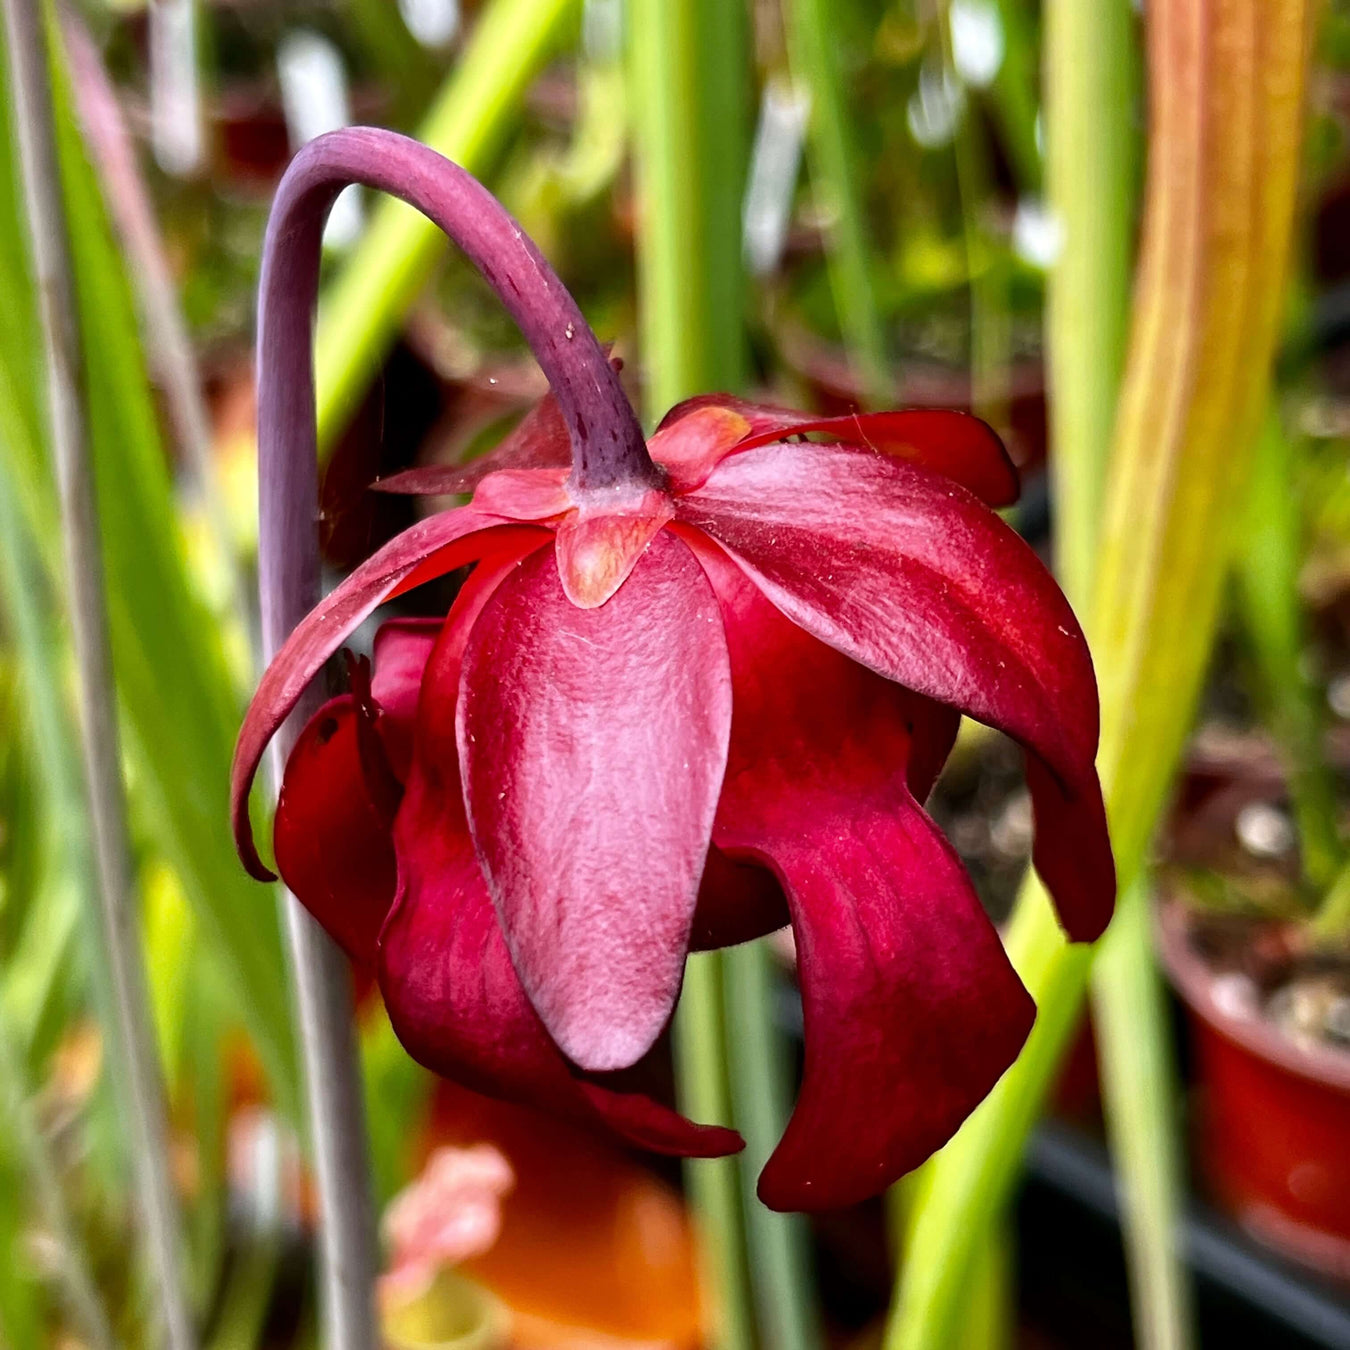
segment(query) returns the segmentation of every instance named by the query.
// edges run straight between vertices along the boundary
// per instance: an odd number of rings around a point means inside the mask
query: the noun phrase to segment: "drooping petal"
[[[981,419],[957,410],[920,408],[825,417],[712,393],[691,399],[671,410],[648,445],[654,458],[665,464],[667,454],[678,457],[678,486],[686,490],[699,486],[722,458],[793,436],[810,433],[827,435],[833,442],[870,449],[888,457],[911,462],[956,481],[994,508],[1013,504],[1020,494],[1020,479],[999,436]],[[746,428],[741,436],[731,440],[732,429],[739,425]],[[716,413],[722,417],[720,424],[708,420]]]
[[[382,624],[375,637],[373,647],[372,695],[380,710],[379,727],[391,768],[400,782],[406,782],[411,764],[414,727],[423,674],[445,619],[438,618],[397,618]]]
[[[427,692],[420,709],[415,767],[394,829],[399,859],[399,898],[381,936],[381,987],[392,1023],[409,1052],[428,1068],[492,1095],[604,1123],[634,1144],[658,1151],[691,1156],[718,1156],[738,1150],[742,1141],[732,1130],[693,1125],[644,1094],[586,1081],[573,1071],[530,1004],[513,965],[468,831],[457,759],[454,708],[465,644],[481,611],[513,564],[480,565],[462,587],[426,671]]]
[[[579,609],[565,597],[554,561],[545,553],[529,558],[502,583],[472,629],[459,694],[458,741],[471,829],[517,970],[552,1037],[575,1063],[597,1072],[625,1068],[642,1056],[665,1025],[677,996],[724,763],[731,714],[730,681],[718,606],[706,578],[685,545],[664,531],[655,537],[623,587],[599,609]]]
[[[1018,1056],[1036,1013],[952,848],[902,785],[889,798],[863,804],[832,800],[828,830],[819,822],[827,803],[806,798],[801,815],[762,838],[789,896],[803,999],[806,1045],[805,1070],[798,1102],[781,1142],[760,1176],[759,1196],[771,1209],[812,1210],[847,1206],[877,1194],[944,1144]]]
[[[797,946],[806,1028],[805,1075],[798,1106],[760,1181],[760,1197],[774,1209],[819,1209],[847,1205],[877,1193],[944,1143],[1017,1055],[1035,1012],[952,849],[910,794],[906,763],[914,717],[923,715],[922,700],[831,650],[785,619],[739,577],[725,575],[726,564],[699,554],[710,566],[724,611],[737,700],[727,774],[714,833],[719,847],[771,863],[787,895]]]
[[[264,674],[241,726],[231,770],[232,822],[237,851],[250,875],[265,882],[274,878],[258,857],[248,814],[248,793],[266,746],[316,674],[356,627],[385,600],[492,552],[517,550],[517,557],[550,537],[541,528],[513,525],[467,507],[443,512],[418,523],[385,546],[348,576],[295,628]]]
[[[392,1024],[409,1053],[427,1067],[473,1089],[555,1113],[604,1124],[630,1142],[650,1150],[684,1156],[720,1156],[737,1151],[743,1142],[733,1130],[695,1125],[643,1093],[616,1089],[575,1076],[530,1004],[512,962],[465,824],[457,779],[434,777],[415,768],[396,828],[401,872],[399,898],[382,934],[380,952],[380,986]]]
[[[777,608],[815,637],[908,688],[1013,735],[1047,771],[1029,773],[1029,784],[1042,833],[1035,854],[1071,939],[1097,938],[1110,918],[1114,896],[1114,869],[1094,761],[1098,734],[1097,689],[1086,642],[1066,599],[1028,545],[960,486],[916,467],[849,448],[778,443],[725,459],[702,489],[677,499],[677,516],[718,541]]]
[[[397,874],[390,819],[368,792],[359,743],[359,714],[351,695],[343,695],[324,704],[305,726],[288,759],[275,817],[274,847],[278,868],[287,886],[353,959],[368,967],[374,966],[377,936],[394,899]]]

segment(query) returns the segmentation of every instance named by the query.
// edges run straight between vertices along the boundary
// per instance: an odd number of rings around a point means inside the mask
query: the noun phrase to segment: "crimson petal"
[[[396,827],[401,873],[399,898],[381,937],[381,990],[394,1028],[411,1055],[427,1067],[473,1089],[550,1112],[602,1123],[638,1147],[683,1156],[721,1156],[737,1151],[743,1142],[733,1130],[695,1125],[643,1093],[619,1091],[575,1076],[532,1008],[514,968],[469,837],[453,768],[445,778],[420,771],[415,769]]]
[[[235,748],[231,771],[232,822],[237,851],[249,873],[263,882],[274,879],[257,854],[248,812],[249,791],[265,748],[319,670],[357,626],[385,600],[494,551],[516,549],[519,555],[550,537],[542,528],[512,525],[467,507],[435,514],[396,537],[353,572],[296,626],[265,672],[245,716]]]
[[[351,695],[343,695],[324,704],[306,724],[288,758],[275,818],[274,847],[278,868],[288,887],[352,958],[366,966],[374,966],[377,936],[395,896],[397,869],[389,819],[368,793],[359,740],[359,714]]]
[[[551,1035],[572,1061],[595,1072],[627,1068],[648,1050],[668,1020],[678,992],[725,759],[731,714],[730,678],[718,607],[708,581],[685,545],[664,531],[653,539],[624,585],[600,608],[579,609],[566,599],[554,560],[543,551],[523,563],[497,589],[470,634],[459,692],[458,742],[471,830],[517,971]]]
[[[760,837],[787,891],[796,942],[806,1038],[805,1070],[799,1099],[782,1140],[760,1176],[759,1196],[767,1206],[785,1211],[844,1207],[877,1194],[944,1145],[1016,1058],[1034,1021],[1035,1006],[1012,968],[956,854],[902,785],[887,799],[862,803],[803,796],[800,813]]]
[[[416,761],[395,827],[399,861],[399,896],[380,939],[381,988],[392,1023],[408,1051],[428,1068],[489,1094],[607,1125],[629,1141],[652,1150],[686,1156],[722,1156],[743,1146],[735,1131],[695,1125],[644,1094],[586,1081],[573,1072],[530,1004],[513,965],[468,830],[457,762],[453,709],[459,684],[463,651],[473,624],[511,565],[500,562],[480,565],[461,589],[427,668],[428,695],[419,714]]]
[[[968,413],[953,410],[916,408],[872,413],[853,413],[830,417],[737,399],[723,394],[701,395],[676,406],[663,420],[651,447],[654,457],[661,459],[655,443],[663,437],[674,440],[673,428],[715,409],[741,417],[749,431],[739,439],[725,443],[717,456],[704,452],[707,472],[722,458],[800,434],[825,434],[834,442],[870,449],[886,456],[914,463],[958,482],[994,508],[1012,505],[1020,495],[1020,478],[999,436],[987,423]]]
[[[875,1194],[944,1143],[1015,1058],[1034,1019],[1034,1006],[1010,965],[956,855],[910,794],[905,770],[912,729],[924,715],[924,701],[826,647],[785,619],[724,563],[701,552],[723,605],[735,684],[736,716],[715,832],[718,846],[770,862],[787,892],[797,946],[806,1028],[805,1076],[794,1116],[760,1180],[760,1197],[774,1209],[819,1209],[847,1205]]]
[[[438,618],[400,618],[386,621],[377,632],[373,644],[373,673],[370,691],[380,711],[378,726],[392,770],[400,782],[406,783],[411,764],[414,727],[423,674],[445,619]]]
[[[1035,858],[1072,940],[1093,940],[1107,926],[1114,901],[1114,868],[1094,763],[1098,736],[1097,690],[1087,645],[1068,603],[1032,550],[993,513],[960,486],[917,467],[846,447],[777,443],[725,459],[701,489],[677,499],[677,517],[717,540],[776,607],[817,638],[892,680],[1009,733],[1031,753],[1029,784],[1039,825]]]

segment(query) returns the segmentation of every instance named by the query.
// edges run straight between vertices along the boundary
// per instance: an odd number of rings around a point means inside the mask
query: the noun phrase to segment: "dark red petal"
[[[676,1000],[724,765],[731,714],[730,678],[718,607],[710,585],[686,546],[665,532],[657,534],[624,585],[600,608],[579,609],[565,597],[554,560],[543,552],[525,561],[499,587],[470,634],[459,695],[458,741],[471,829],[521,982],[554,1039],[573,1062],[596,1072],[626,1068],[646,1053],[667,1021]]]
[[[414,726],[424,669],[446,619],[439,618],[402,618],[386,621],[377,632],[373,644],[374,671],[372,681],[372,694],[380,712],[378,726],[391,767],[400,782],[406,782],[411,763]]]
[[[721,1156],[739,1150],[742,1141],[733,1130],[694,1125],[646,1095],[613,1090],[575,1077],[530,1004],[513,966],[464,821],[456,783],[434,786],[416,768],[397,825],[401,873],[400,897],[380,939],[381,989],[393,1026],[410,1054],[425,1066],[475,1090],[567,1116],[600,1121],[633,1143],[651,1150],[685,1156]]]
[[[491,1095],[606,1124],[629,1141],[657,1151],[689,1156],[719,1156],[738,1150],[742,1141],[732,1130],[694,1125],[641,1093],[620,1091],[576,1077],[529,1003],[510,958],[467,828],[456,755],[453,712],[464,646],[476,618],[509,568],[482,566],[465,583],[428,666],[414,769],[396,826],[400,874],[400,896],[381,937],[381,988],[393,1025],[410,1053],[427,1067]]]
[[[776,1209],[818,1209],[847,1205],[877,1193],[944,1143],[1014,1059],[1034,1018],[1034,1007],[1013,970],[954,853],[910,794],[905,770],[911,729],[925,702],[833,651],[791,624],[709,550],[700,553],[722,601],[735,685],[733,734],[715,834],[719,847],[771,862],[787,894],[796,938],[806,1024],[805,1078],[796,1111],[760,1182],[760,1198]]]
[[[374,966],[378,934],[394,898],[398,873],[388,817],[371,799],[363,771],[358,736],[358,713],[352,696],[346,694],[323,705],[306,724],[288,759],[275,817],[274,846],[278,867],[287,886],[353,959],[367,966]]]
[[[954,480],[995,508],[1013,504],[1020,494],[1019,476],[999,436],[985,422],[965,412],[942,409],[909,409],[828,417],[714,394],[691,399],[671,410],[649,446],[654,459],[663,459],[657,443],[684,444],[686,427],[693,428],[714,409],[743,419],[748,431],[738,442],[720,445],[720,454],[703,456],[704,473],[690,477],[687,487],[698,486],[722,457],[801,434],[817,433],[829,436],[833,442],[866,448],[903,461],[909,461]]]
[[[1036,1012],[982,909],[958,857],[902,784],[888,798],[866,802],[803,795],[798,813],[760,836],[789,896],[802,989],[806,1043],[805,1071],[799,1099],[783,1138],[760,1176],[759,1196],[771,1209],[814,1210],[846,1206],[874,1196],[944,1145],[1020,1052]]]
[[[399,535],[349,575],[294,630],[263,675],[240,730],[231,770],[232,822],[237,851],[250,875],[265,882],[274,878],[258,857],[248,812],[249,790],[266,746],[316,674],[356,627],[385,600],[495,550],[517,549],[521,554],[550,537],[535,527],[510,525],[466,507],[436,514]]]
[[[997,727],[1021,742],[1050,772],[1028,775],[1040,824],[1061,827],[1036,850],[1071,939],[1092,940],[1106,927],[1114,901],[1114,870],[1094,764],[1098,734],[1098,703],[1090,655],[1071,608],[1034,552],[992,512],[956,484],[911,465],[846,448],[780,443],[725,459],[702,489],[677,499],[677,516],[718,541],[781,612],[825,643],[908,688]]]
[[[691,949],[712,950],[752,940],[787,926],[790,917],[781,887],[771,871],[749,860],[734,860],[714,845],[710,847],[701,882],[691,933]]]

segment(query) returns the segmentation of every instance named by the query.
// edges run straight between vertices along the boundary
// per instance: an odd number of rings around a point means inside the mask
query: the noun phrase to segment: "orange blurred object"
[[[488,1099],[444,1081],[438,1085],[426,1145],[427,1154],[440,1147],[491,1144],[506,1158],[515,1177],[515,1187],[501,1198],[501,1229],[497,1241],[486,1251],[464,1262],[459,1269],[494,1293],[513,1313],[512,1344],[521,1350],[595,1347],[618,1344],[679,1348],[698,1346],[704,1341],[698,1294],[693,1234],[679,1193],[609,1143],[563,1121],[547,1120],[523,1108]]]

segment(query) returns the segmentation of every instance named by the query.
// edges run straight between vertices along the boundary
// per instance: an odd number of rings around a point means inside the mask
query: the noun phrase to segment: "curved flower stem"
[[[318,243],[325,214],[342,188],[354,182],[383,191],[414,205],[454,241],[493,288],[529,342],[568,426],[573,452],[572,486],[585,491],[639,483],[652,486],[659,480],[639,424],[604,351],[569,293],[521,227],[474,177],[426,146],[393,132],[357,126],[312,140],[295,156],[277,192],[267,230],[260,290],[258,361],[260,459],[264,434],[289,446],[290,463],[315,478],[316,438],[312,327],[320,259]],[[312,494],[300,509],[312,511]]]
[[[589,492],[657,481],[640,428],[603,349],[559,279],[513,219],[473,177],[424,145],[388,131],[356,127],[317,138],[296,155],[278,190],[267,230],[260,287],[257,379],[259,412],[260,529],[259,562],[265,656],[269,659],[320,597],[315,519],[317,464],[312,335],[324,217],[339,192],[353,182],[389,192],[417,207],[459,245],[500,296],[531,344],[567,423],[574,452],[573,487]],[[361,1095],[346,965],[339,951],[293,899],[288,904],[288,924],[307,1071],[309,1108],[324,1220],[325,1306],[332,1343],[347,1350],[374,1346],[372,1205]],[[286,756],[318,697],[315,692],[297,708],[273,744],[274,777],[279,783]]]
[[[180,1271],[181,1236],[168,1167],[163,1099],[136,927],[132,872],[103,581],[100,531],[84,414],[81,352],[73,299],[53,121],[46,36],[38,0],[5,0],[4,13],[14,112],[44,348],[50,438],[59,487],[66,571],[79,688],[82,740],[98,877],[102,934],[115,1014],[110,1032],[123,1072],[139,1201],[169,1350],[188,1350],[196,1342]]]

